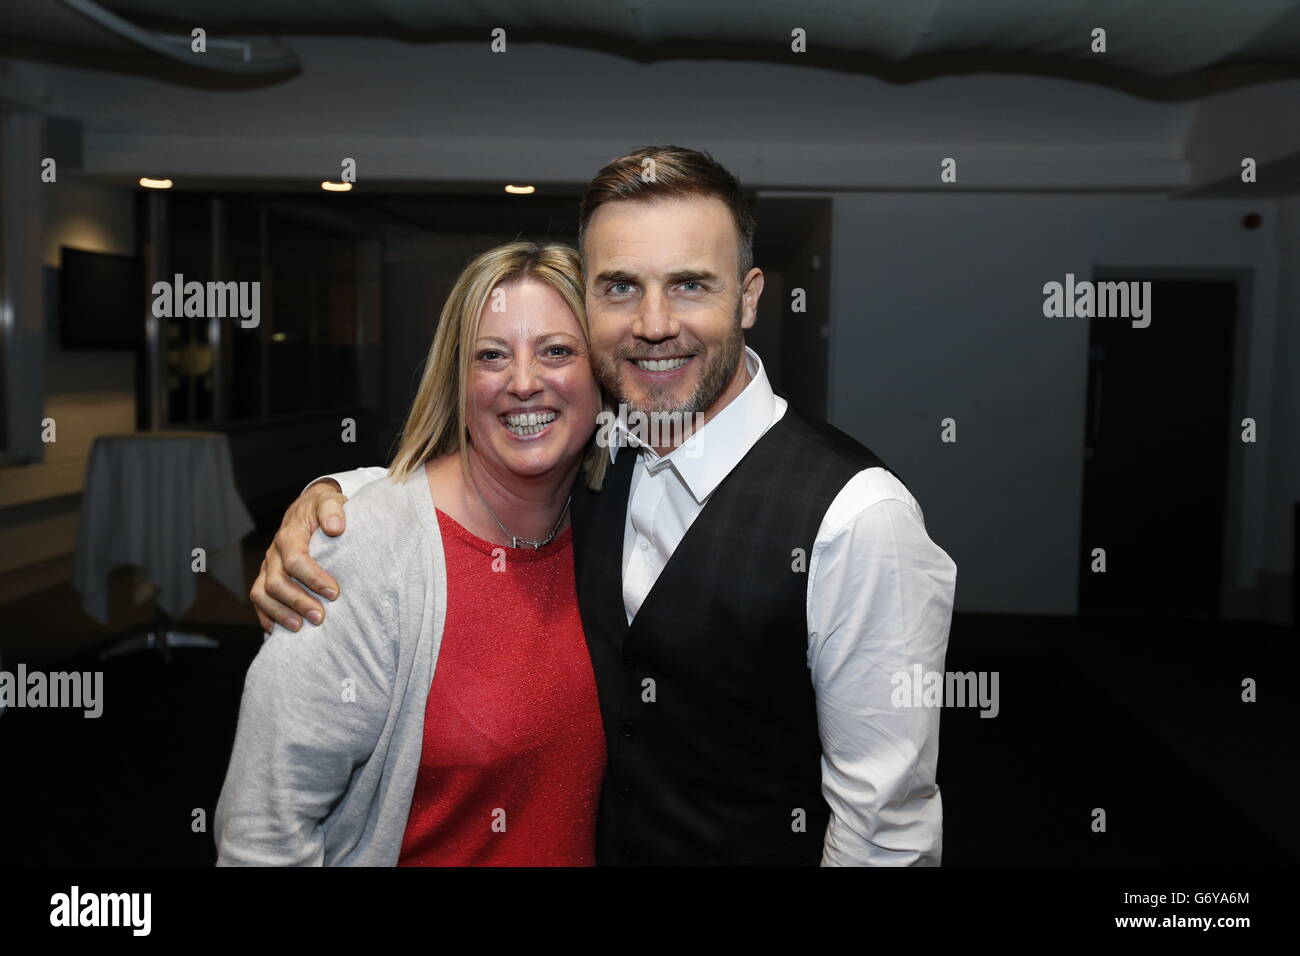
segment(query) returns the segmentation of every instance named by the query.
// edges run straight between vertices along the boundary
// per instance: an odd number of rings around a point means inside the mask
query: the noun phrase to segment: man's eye
[[[683,283],[683,287],[688,287],[693,286],[693,289],[687,289],[687,291],[695,291],[702,288],[700,282],[696,280],[688,280]]]
[[[619,282],[611,284],[610,291],[616,294],[624,294],[631,289],[631,284],[626,282]]]

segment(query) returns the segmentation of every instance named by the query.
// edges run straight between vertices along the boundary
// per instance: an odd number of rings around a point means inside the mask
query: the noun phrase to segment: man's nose
[[[678,324],[675,319],[668,299],[662,292],[654,291],[645,293],[641,300],[634,321],[633,332],[636,337],[650,341],[658,341],[674,337],[678,334]]]

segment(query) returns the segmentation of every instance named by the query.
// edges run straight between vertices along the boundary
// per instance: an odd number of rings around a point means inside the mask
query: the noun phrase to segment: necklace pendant
[[[566,501],[564,508],[550,534],[541,541],[533,541],[529,539],[522,539],[510,533],[496,515],[478,490],[477,485],[474,483],[474,489],[485,509],[501,530],[503,535],[511,539],[511,547],[517,549],[521,547],[520,541],[535,551],[548,544],[554,539],[570,507],[572,496]],[[471,485],[473,480],[471,475]]]

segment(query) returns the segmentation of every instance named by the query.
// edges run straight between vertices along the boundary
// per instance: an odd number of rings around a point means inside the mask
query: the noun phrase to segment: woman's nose
[[[526,397],[537,393],[542,387],[535,363],[531,360],[518,361],[513,364],[509,385],[510,392],[517,397]]]

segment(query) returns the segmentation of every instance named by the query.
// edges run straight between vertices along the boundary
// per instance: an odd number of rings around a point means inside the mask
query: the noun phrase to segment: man
[[[845,865],[939,865],[943,806],[936,780],[939,710],[894,703],[895,676],[943,671],[956,574],[955,564],[928,538],[919,506],[903,484],[864,446],[826,424],[805,419],[772,391],[758,356],[744,346],[743,330],[753,326],[764,279],[752,261],[753,221],[736,178],[702,152],[669,146],[643,148],[609,163],[592,181],[581,203],[579,230],[594,370],[606,389],[630,410],[703,419],[692,436],[664,429],[653,448],[620,416],[603,490],[575,487],[572,518],[579,603],[600,699],[609,759],[599,813],[596,854],[600,864]],[[342,495],[384,472],[367,468],[317,482],[290,508],[251,593],[265,628],[275,619],[293,629],[324,610],[293,579],[331,599],[338,584],[306,554],[309,536],[321,522],[329,534],[343,532]]]

